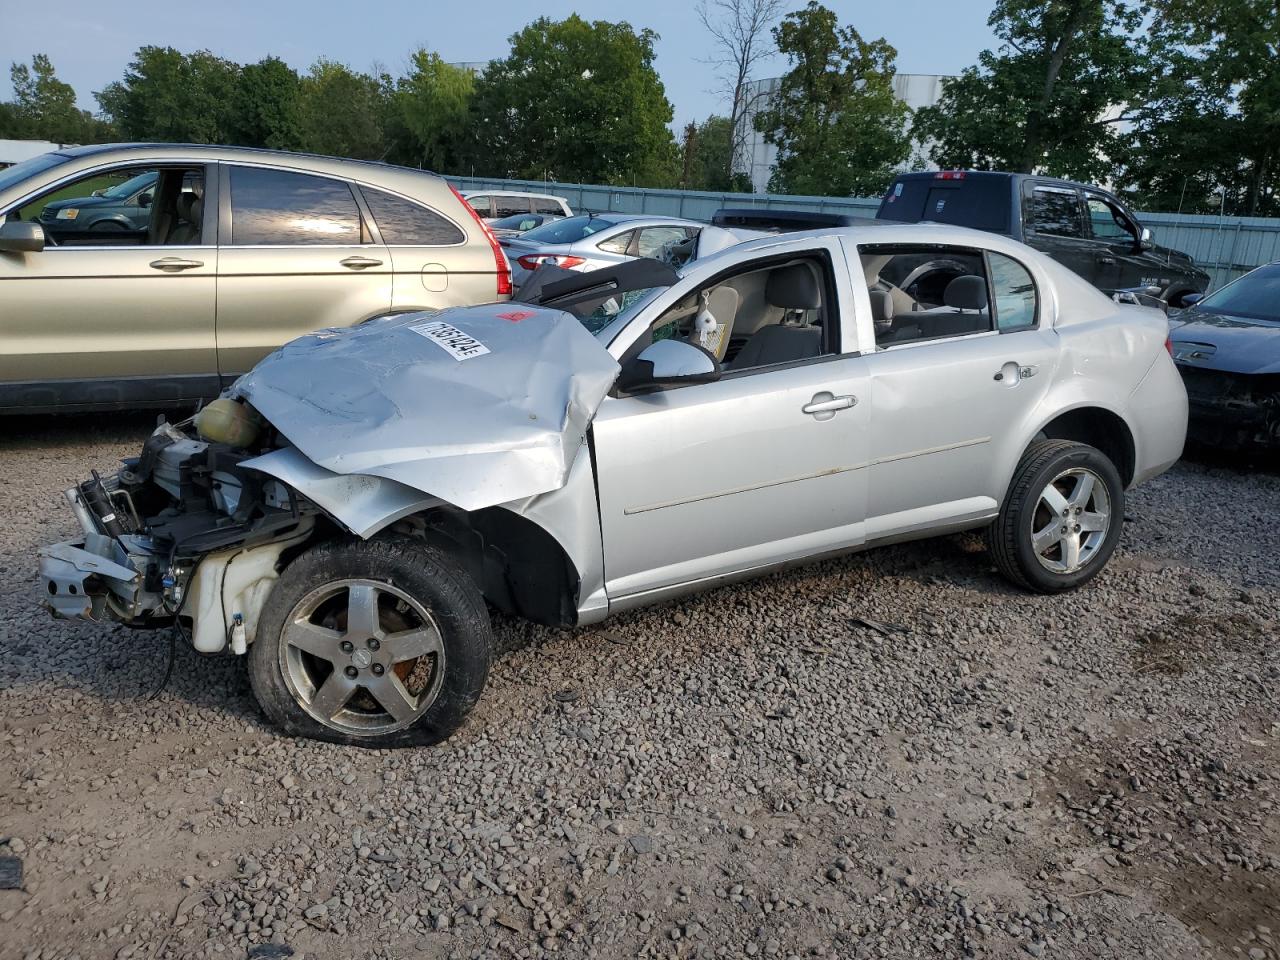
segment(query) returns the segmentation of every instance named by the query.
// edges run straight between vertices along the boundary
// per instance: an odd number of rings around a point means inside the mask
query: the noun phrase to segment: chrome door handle
[[[202,261],[185,259],[176,257],[166,257],[150,262],[149,266],[154,269],[172,273],[197,268],[205,266]]]
[[[1103,255],[1095,258],[1097,263],[1101,265],[1113,265],[1116,261],[1114,257],[1107,255]]]
[[[361,270],[382,265],[382,260],[360,256],[351,256],[340,261],[341,265],[349,269],[356,270]]]
[[[1011,376],[1016,371],[1017,376],[1013,378],[1015,381],[1032,377],[1038,372],[1038,366],[1034,365],[1019,366],[1015,361],[1006,364],[992,376],[994,381],[1004,381],[1007,369]]]
[[[835,396],[826,391],[816,394],[810,402],[802,407],[802,413],[815,416],[819,420],[831,419],[837,411],[853,407],[857,402],[857,398],[851,395]]]

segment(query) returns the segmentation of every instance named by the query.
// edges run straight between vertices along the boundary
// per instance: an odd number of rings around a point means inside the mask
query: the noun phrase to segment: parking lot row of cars
[[[1019,587],[1045,594],[1078,588],[1100,573],[1121,537],[1126,489],[1165,470],[1182,454],[1188,409],[1163,311],[1111,298],[1067,265],[1006,233],[931,222],[779,223],[741,212],[716,217],[722,225],[608,214],[538,214],[530,197],[511,216],[556,216],[518,236],[499,239],[478,209],[433,175],[370,164],[219,148],[135,147],[68,150],[0,181],[0,293],[27,297],[4,349],[33,367],[51,337],[94,332],[78,356],[123,359],[152,348],[138,369],[160,381],[173,362],[205,363],[224,394],[187,422],[159,425],[135,459],[66,491],[82,533],[41,551],[42,597],[56,616],[177,629],[200,653],[244,655],[262,709],[287,732],[379,748],[440,741],[458,727],[482,692],[492,653],[488,608],[567,627],[802,560],[947,532],[985,529],[994,565]],[[157,172],[146,217],[113,246],[100,231],[46,229],[45,222],[80,218],[43,212],[92,177],[150,164]],[[74,324],[41,327],[38,300],[69,296],[87,280]],[[1228,288],[1201,301],[1203,310],[1244,309]],[[170,287],[192,302],[211,292],[205,311],[184,314]],[[279,318],[309,315],[315,333],[300,335]],[[129,295],[140,315],[133,329],[118,319]],[[127,279],[112,270],[112,254],[139,271]],[[94,331],[96,316],[115,310],[112,323]]]

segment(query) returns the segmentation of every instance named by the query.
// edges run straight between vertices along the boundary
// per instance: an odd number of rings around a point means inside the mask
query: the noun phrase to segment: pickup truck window
[[[1083,239],[1085,235],[1078,195],[1074,190],[1058,188],[1036,187],[1028,203],[1027,224],[1029,229],[1039,234]]]
[[[1135,236],[1127,217],[1116,207],[1101,197],[1090,195],[1087,200],[1091,228],[1094,238],[1102,240],[1132,240]]]

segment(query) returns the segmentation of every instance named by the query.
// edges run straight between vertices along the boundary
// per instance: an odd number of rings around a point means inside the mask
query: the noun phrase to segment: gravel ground
[[[0,472],[7,479],[0,550],[0,838],[0,852],[24,861],[25,889],[0,891],[0,956],[38,959],[286,956],[329,957],[1150,957],[1280,957],[1280,576],[1275,551],[1280,475],[1185,463],[1131,496],[1125,542],[1103,577],[1078,594],[1041,599],[1005,587],[973,536],[931,540],[804,568],[576,631],[498,622],[503,649],[483,701],[461,732],[441,748],[379,753],[283,739],[262,722],[240,663],[179,650],[169,684],[152,699],[166,669],[169,636],[52,622],[34,601],[35,546],[74,532],[59,490],[139,446],[148,417],[0,422]]]

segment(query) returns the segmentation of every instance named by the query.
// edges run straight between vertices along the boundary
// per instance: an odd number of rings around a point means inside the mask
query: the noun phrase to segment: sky
[[[657,32],[656,67],[675,110],[674,127],[727,109],[711,66],[703,62],[710,56],[709,39],[693,13],[693,0],[645,0],[641,3],[486,0],[475,4],[432,0],[365,0],[355,3],[327,0],[221,0],[206,7],[155,0],[115,4],[94,0],[0,0],[0,68],[12,62],[28,62],[34,53],[48,53],[60,78],[76,88],[81,107],[96,111],[93,92],[121,77],[135,49],[145,45],[172,46],[185,52],[205,48],[222,57],[246,64],[274,54],[302,72],[321,55],[367,71],[376,65],[396,76],[404,72],[411,51],[424,46],[451,62],[485,61],[507,55],[509,36],[541,14],[558,20],[575,12],[588,19],[625,20],[637,29],[648,27]],[[987,22],[992,0],[896,0],[876,3],[826,0],[826,4],[866,38],[883,36],[898,49],[897,70],[904,73],[952,74],[975,62],[978,52],[995,44]],[[759,70],[759,78],[784,73],[785,61],[777,57]],[[0,99],[11,98],[7,75],[0,74]]]

